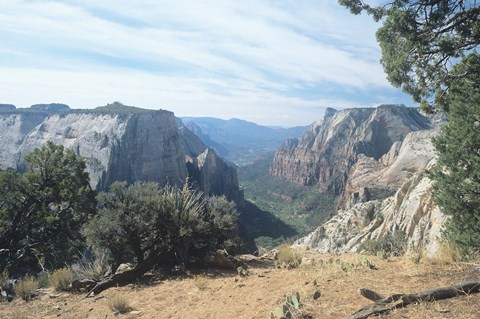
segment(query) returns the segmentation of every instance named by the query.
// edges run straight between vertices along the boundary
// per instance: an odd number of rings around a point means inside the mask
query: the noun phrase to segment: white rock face
[[[362,243],[368,239],[378,239],[389,233],[394,233],[398,231],[405,233],[408,243],[408,251],[425,248],[428,255],[433,255],[437,252],[442,226],[447,218],[434,203],[432,199],[432,183],[425,173],[425,169],[433,165],[435,161],[435,156],[430,138],[439,132],[438,127],[432,130],[418,131],[409,133],[402,142],[397,142],[393,144],[389,152],[377,161],[372,158],[364,157],[360,158],[352,170],[346,190],[358,190],[350,193],[350,202],[345,205],[346,209],[341,210],[333,217],[307,236],[297,241],[296,245],[309,247],[320,251],[333,253],[337,252],[358,251]],[[376,189],[396,190],[393,195],[379,200],[368,200],[369,193]],[[363,187],[367,194],[357,191]]]
[[[195,165],[189,164],[190,170],[197,172],[193,178],[197,177],[196,184],[199,189],[209,194],[226,195],[229,199],[240,200],[240,193],[235,169],[229,166],[212,151],[206,151],[207,147],[186,128],[180,130],[173,113],[168,111],[155,111],[115,114],[96,112],[70,112],[60,113],[23,111],[17,111],[0,113],[0,169],[26,170],[24,157],[36,148],[40,147],[48,141],[70,148],[85,158],[92,188],[102,190],[115,181],[125,181],[129,183],[136,181],[155,181],[161,184],[182,184],[188,175],[186,157],[195,159]],[[208,159],[208,165],[204,163],[206,155]],[[204,160],[197,161],[197,156]]]
[[[101,188],[103,180],[109,168],[110,161],[114,151],[122,142],[128,121],[120,119],[118,115],[102,114],[76,113],[67,115],[53,114],[46,117],[43,122],[35,127],[26,135],[16,151],[17,158],[21,159],[35,149],[49,141],[72,149],[85,158],[87,165],[87,170],[90,176],[91,184],[92,188]],[[21,161],[17,164],[24,165]],[[21,117],[19,121],[21,124]]]

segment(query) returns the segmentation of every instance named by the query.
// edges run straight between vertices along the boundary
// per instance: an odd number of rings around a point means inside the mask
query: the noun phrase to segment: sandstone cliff
[[[301,138],[287,141],[276,153],[270,169],[271,175],[282,176],[291,181],[304,185],[317,185],[321,191],[327,191],[339,195],[344,193],[351,170],[358,161],[365,157],[377,160],[389,152],[394,144],[403,140],[409,132],[430,129],[432,124],[429,118],[419,113],[417,109],[400,106],[385,105],[377,108],[360,108],[337,111],[333,109],[327,109],[323,119],[313,124],[308,131]]]
[[[179,130],[174,113],[167,111],[136,111],[94,110],[62,112],[47,110],[18,109],[0,113],[0,150],[0,169],[25,170],[23,158],[35,148],[39,147],[49,140],[73,149],[78,154],[85,157],[92,187],[102,190],[115,181],[156,181],[162,184],[180,184],[188,177],[187,160],[194,158],[198,165],[197,169],[203,171],[202,179],[195,184],[204,192],[218,195],[225,194],[228,198],[237,200],[241,197],[239,192],[235,169],[228,166],[214,152],[210,152],[209,160],[217,164],[205,169],[202,160],[207,147],[190,132]],[[214,180],[220,177],[220,181]]]
[[[435,254],[438,248],[438,240],[441,234],[441,228],[446,218],[432,200],[432,183],[426,175],[425,170],[436,162],[431,138],[440,132],[440,124],[446,120],[441,115],[428,118],[433,129],[409,132],[404,138],[393,143],[390,149],[379,158],[369,157],[364,154],[358,155],[357,160],[350,169],[346,184],[345,191],[340,197],[340,209],[335,216],[307,236],[297,241],[297,245],[307,246],[323,252],[335,252],[358,251],[364,241],[368,239],[377,239],[399,231],[405,234],[409,251],[425,248],[429,255]]]

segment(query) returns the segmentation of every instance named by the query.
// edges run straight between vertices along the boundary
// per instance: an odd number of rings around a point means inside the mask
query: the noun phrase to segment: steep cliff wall
[[[409,132],[430,129],[432,124],[429,118],[421,114],[415,109],[402,106],[385,106],[374,108],[360,108],[337,111],[328,108],[323,119],[313,124],[308,131],[300,139],[287,141],[276,153],[270,169],[271,175],[282,176],[291,181],[304,185],[318,185],[321,191],[328,191],[337,195],[344,194],[351,168],[364,156],[378,160],[383,156],[388,153],[394,143],[402,141]]]
[[[102,190],[115,181],[156,181],[162,184],[181,184],[188,175],[186,160],[194,158],[198,170],[204,172],[196,177],[203,177],[195,184],[205,193],[220,195],[224,194],[231,199],[240,199],[240,195],[235,169],[228,166],[221,158],[210,154],[208,165],[196,159],[206,151],[206,146],[190,132],[179,130],[174,114],[168,111],[114,112],[78,111],[61,113],[19,110],[0,113],[0,150],[0,169],[8,169],[25,170],[23,158],[35,148],[40,147],[49,140],[73,149],[78,154],[85,157],[92,187]]]
[[[360,158],[352,170],[344,198],[346,209],[341,210],[329,220],[307,236],[297,241],[296,245],[307,246],[323,252],[335,252],[358,251],[362,243],[368,239],[377,239],[389,233],[400,231],[405,234],[409,251],[424,247],[429,255],[435,254],[438,249],[438,241],[441,235],[441,228],[446,218],[432,200],[432,184],[424,170],[434,164],[435,160],[431,138],[439,133],[439,127],[434,129],[409,133],[402,142],[394,143],[389,152],[378,160],[364,156]],[[386,192],[392,192],[391,196],[378,196],[377,200],[371,195],[380,189]]]
[[[223,194],[228,198],[239,202],[243,200],[243,195],[239,192],[239,188],[236,169],[228,165],[217,155],[213,149],[206,148],[204,152],[199,155],[195,158],[190,158],[187,166],[190,176],[199,183],[206,194]]]

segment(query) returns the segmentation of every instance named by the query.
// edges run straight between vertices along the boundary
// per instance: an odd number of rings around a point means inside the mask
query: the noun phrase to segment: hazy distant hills
[[[307,126],[300,126],[291,128],[271,127],[263,126],[250,122],[238,119],[222,120],[222,119],[206,117],[182,117],[181,119],[187,127],[197,135],[206,145],[215,149],[220,155],[228,160],[240,165],[248,163],[263,156],[267,153],[273,151],[277,148],[288,138],[295,138],[299,137],[307,130]]]

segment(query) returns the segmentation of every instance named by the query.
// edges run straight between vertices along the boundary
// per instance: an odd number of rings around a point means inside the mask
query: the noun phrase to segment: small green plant
[[[119,295],[116,295],[109,299],[108,304],[109,308],[115,313],[123,314],[128,313],[131,309],[131,308],[127,299],[123,296]]]
[[[300,252],[294,249],[288,245],[287,244],[283,244],[279,247],[277,257],[277,265],[280,267],[289,269],[298,267],[301,263],[302,259],[302,256]]]
[[[23,300],[28,301],[32,299],[34,295],[36,290],[40,287],[38,282],[34,277],[27,275],[27,276],[17,282],[14,289],[16,296],[21,297]]]
[[[294,294],[286,297],[285,301],[281,308],[278,308],[270,314],[270,319],[300,319],[304,317],[300,309],[301,307],[300,296],[298,292]]]
[[[50,285],[54,287],[56,291],[66,291],[70,289],[70,286],[73,280],[73,275],[69,267],[65,267],[63,268],[55,270],[51,275],[50,275],[48,280]]]
[[[7,270],[5,269],[0,275],[0,287],[6,287],[8,284],[9,278],[9,274]]]
[[[404,233],[400,231],[393,233],[387,233],[384,237],[373,240],[374,239],[368,239],[360,246],[360,250],[363,250],[370,254],[375,255],[381,258],[387,258],[391,256],[401,256],[405,253],[406,247],[406,237]]]
[[[46,271],[41,271],[37,276],[37,278],[39,285],[40,288],[44,288],[48,287],[49,283],[49,273]]]
[[[379,269],[368,259],[363,257],[359,259],[357,263],[357,266],[360,266],[365,267],[371,269]]]
[[[0,275],[0,288],[1,288],[5,289],[9,284],[9,274],[7,270],[5,269]],[[3,301],[4,299],[3,295],[0,295],[0,301]]]

